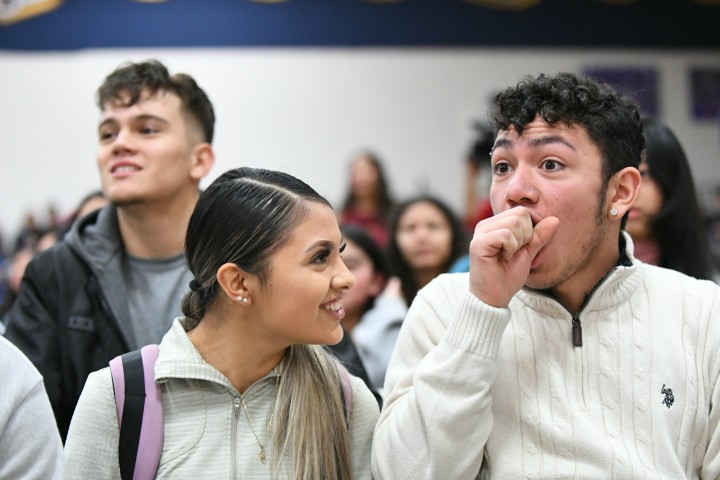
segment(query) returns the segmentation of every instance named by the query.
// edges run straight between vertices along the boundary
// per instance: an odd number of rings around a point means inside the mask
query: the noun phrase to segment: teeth
[[[137,168],[133,166],[119,166],[112,171],[115,172],[120,172],[133,171],[137,170]]]
[[[338,301],[333,303],[325,305],[321,308],[332,311],[337,311],[341,309],[342,307],[341,303]]]

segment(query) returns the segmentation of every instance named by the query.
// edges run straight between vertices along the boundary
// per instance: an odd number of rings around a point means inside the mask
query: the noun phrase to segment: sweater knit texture
[[[574,346],[571,337],[572,314],[550,296],[527,289],[519,290],[506,309],[488,306],[469,293],[469,274],[442,275],[419,293],[404,322],[386,378],[386,402],[377,427],[373,447],[373,471],[376,479],[412,478],[417,479],[715,479],[720,477],[720,389],[718,385],[720,344],[720,288],[711,282],[696,280],[676,272],[640,263],[632,257],[632,242],[626,236],[627,252],[633,266],[617,266],[597,287],[578,316],[582,324],[583,346]]]

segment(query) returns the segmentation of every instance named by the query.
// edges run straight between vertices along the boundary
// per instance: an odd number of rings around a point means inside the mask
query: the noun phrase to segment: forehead
[[[401,222],[406,221],[414,221],[428,219],[437,220],[438,218],[445,219],[445,216],[441,209],[431,202],[425,201],[419,201],[408,206],[403,213],[401,218]]]
[[[101,121],[108,118],[113,118],[127,115],[131,116],[143,114],[153,114],[165,116],[177,115],[181,115],[182,111],[182,106],[180,98],[173,93],[165,90],[159,90],[151,94],[148,90],[144,90],[136,102],[131,105],[127,105],[130,98],[129,92],[124,92],[104,104],[101,113]]]
[[[333,210],[328,206],[318,202],[306,201],[306,213],[300,222],[292,229],[287,246],[293,248],[305,248],[319,241],[325,241],[332,242],[339,245],[341,236],[337,219]]]
[[[342,254],[344,258],[345,257],[352,257],[356,259],[370,262],[370,258],[364,250],[358,245],[350,239],[345,239],[346,247]]]
[[[545,121],[542,117],[538,116],[526,125],[520,134],[512,124],[507,130],[500,130],[496,139],[494,149],[501,148],[512,148],[519,144],[521,144],[531,147],[541,147],[546,145],[555,143],[567,146],[576,150],[587,148],[598,148],[589,136],[587,130],[584,126],[577,124],[571,124],[559,122],[551,125]]]

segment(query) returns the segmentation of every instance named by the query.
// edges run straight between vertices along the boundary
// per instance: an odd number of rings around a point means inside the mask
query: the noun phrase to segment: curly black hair
[[[127,63],[122,65],[106,77],[103,83],[97,90],[96,99],[98,107],[102,110],[110,103],[124,107],[128,107],[137,103],[143,93],[147,92],[152,95],[159,91],[171,92],[179,97],[186,111],[202,131],[205,142],[211,143],[213,138],[215,117],[213,106],[206,94],[191,76],[180,73],[171,76],[167,68],[160,62],[156,60],[150,60],[139,63]]]
[[[558,123],[583,126],[589,136],[599,149],[603,160],[603,185],[606,186],[613,174],[628,166],[638,167],[645,144],[639,107],[635,101],[616,92],[612,87],[589,78],[565,72],[552,76],[541,74],[536,77],[528,76],[521,80],[516,87],[509,87],[495,96],[496,108],[492,115],[495,131],[506,130],[512,125],[521,135],[525,126],[539,115],[551,126]]]

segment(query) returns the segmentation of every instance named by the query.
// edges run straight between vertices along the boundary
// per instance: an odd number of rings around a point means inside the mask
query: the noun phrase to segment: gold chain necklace
[[[276,374],[276,383],[277,391],[266,426],[266,433],[263,441],[261,442],[253,426],[253,422],[250,416],[243,394],[239,393],[242,406],[247,420],[253,434],[260,448],[258,455],[259,460],[264,464],[265,464],[267,456],[266,457],[265,446],[272,428],[272,424],[274,416],[277,399],[279,392],[279,373],[276,367],[274,370]]]

